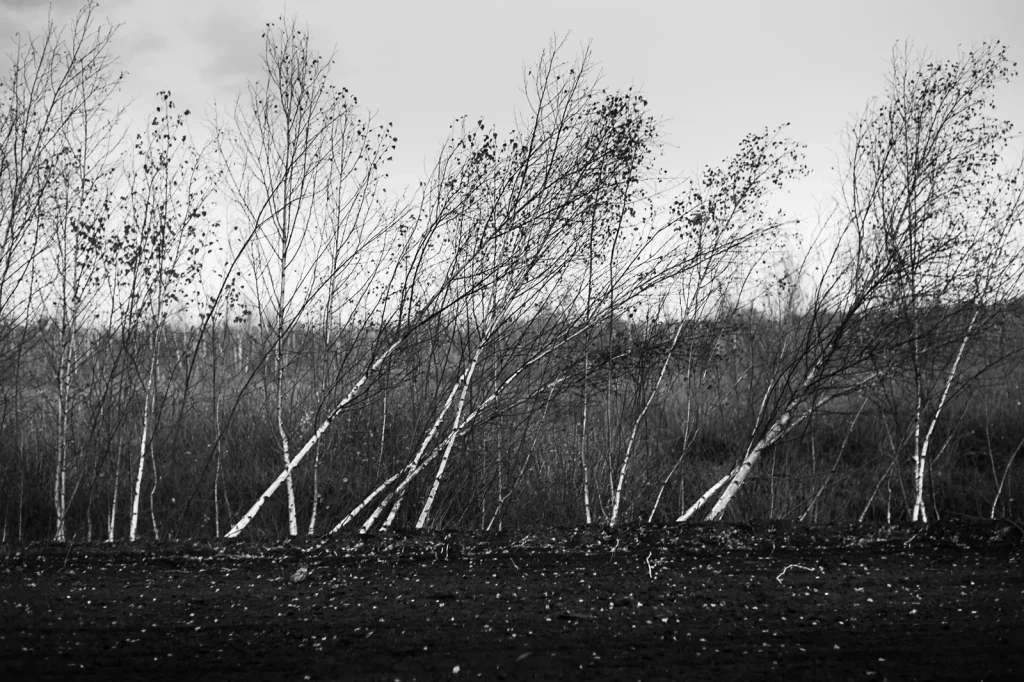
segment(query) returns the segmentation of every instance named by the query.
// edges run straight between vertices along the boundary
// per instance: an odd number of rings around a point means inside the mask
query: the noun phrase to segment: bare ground
[[[952,524],[917,527],[667,526],[619,529],[559,529],[531,534],[424,533],[334,537],[282,542],[227,541],[201,544],[121,545],[39,545],[4,549],[0,567],[0,679],[188,680],[417,679],[861,679],[865,680],[1024,679],[1024,584],[1020,529],[1012,524]]]

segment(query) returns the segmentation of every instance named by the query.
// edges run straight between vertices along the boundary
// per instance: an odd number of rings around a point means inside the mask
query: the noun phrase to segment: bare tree
[[[206,204],[214,184],[203,169],[200,153],[192,146],[185,124],[188,111],[177,113],[169,91],[158,94],[159,104],[145,131],[137,135],[131,160],[121,229],[108,237],[107,246],[114,266],[123,340],[133,340],[143,353],[132,356],[142,386],[142,412],[139,442],[139,457],[135,473],[128,538],[135,542],[137,535],[142,487],[147,455],[153,460],[152,448],[162,327],[184,308],[200,275],[210,236],[206,219]],[[155,511],[151,509],[154,522],[153,533],[159,537],[155,521]]]
[[[891,261],[874,259],[859,225],[846,223],[822,247],[816,261],[811,258],[819,249],[810,249],[808,258],[798,268],[800,274],[810,276],[817,267],[820,278],[812,281],[806,311],[785,321],[765,358],[750,357],[750,361],[764,364],[744,372],[748,379],[743,389],[757,399],[754,423],[749,443],[739,463],[711,487],[678,518],[680,522],[689,520],[709,502],[718,498],[706,520],[719,520],[744,484],[755,466],[767,452],[828,402],[861,389],[876,379],[883,370],[877,362],[889,342],[879,333],[885,326],[884,309],[877,296],[892,275]]]
[[[996,88],[1016,75],[999,42],[981,45],[951,61],[935,61],[913,54],[908,45],[895,48],[885,96],[872,104],[850,132],[848,150],[850,164],[848,198],[851,219],[859,224],[877,258],[892,260],[893,275],[881,294],[907,344],[898,351],[902,372],[884,375],[887,382],[910,380],[914,406],[907,427],[911,437],[914,488],[913,521],[929,520],[925,496],[928,464],[934,450],[935,427],[952,393],[962,384],[965,353],[1008,296],[1018,296],[1022,272],[1020,231],[1024,210],[1024,165],[1005,163],[1013,125],[994,116]]]
[[[277,26],[268,23],[264,35],[264,81],[250,83],[247,96],[236,104],[229,130],[222,131],[220,147],[226,166],[227,190],[248,224],[239,245],[250,267],[248,277],[261,329],[269,331],[273,362],[275,422],[286,476],[289,533],[298,534],[298,520],[293,481],[289,470],[295,426],[289,377],[288,344],[296,325],[314,321],[318,304],[325,329],[355,312],[348,302],[364,300],[375,283],[374,273],[384,252],[380,242],[389,228],[377,202],[377,185],[382,165],[395,145],[389,126],[373,127],[369,118],[361,118],[355,97],[330,83],[332,59],[314,52],[308,35],[292,20]]]
[[[846,205],[833,216],[838,225],[832,246],[815,262],[806,261],[802,271],[808,276],[812,265],[820,270],[806,310],[780,340],[762,397],[751,442],[740,464],[679,518],[686,521],[721,490],[708,520],[720,519],[753,468],[766,451],[834,398],[867,388],[901,367],[903,358],[909,358],[917,394],[913,425],[918,505],[913,518],[924,518],[922,487],[929,442],[968,345],[988,305],[1019,280],[1019,265],[1014,263],[1021,212],[1019,167],[1006,174],[992,167],[1005,148],[1009,127],[982,114],[991,107],[991,89],[1010,75],[1002,50],[985,48],[953,62],[922,64],[916,72],[906,58],[895,57],[889,97],[854,126],[850,134]],[[946,347],[936,367],[936,349]]]
[[[69,478],[74,477],[77,465],[72,435],[78,395],[75,388],[78,371],[91,351],[85,335],[97,326],[105,256],[104,240],[114,198],[114,161],[121,134],[118,126],[120,112],[111,100],[122,79],[109,48],[116,28],[98,23],[95,2],[86,4],[67,28],[58,27],[51,21],[42,34],[17,45],[10,76],[3,85],[10,103],[5,122],[4,155],[0,174],[11,189],[3,192],[4,227],[10,240],[5,243],[0,306],[34,298],[48,327],[43,336],[55,383],[57,421],[53,497],[56,518],[55,539],[62,542],[66,536],[66,515],[70,501]]]
[[[670,281],[672,288],[680,292],[681,308],[674,313],[679,317],[655,379],[633,421],[612,492],[612,506],[608,524],[614,526],[618,524],[627,472],[636,446],[639,429],[665,380],[668,369],[681,340],[687,340],[683,333],[694,320],[707,318],[720,300],[720,291],[743,288],[787,221],[781,213],[769,213],[765,203],[770,191],[803,172],[799,146],[776,132],[747,136],[741,143],[740,151],[721,168],[709,168],[673,205],[671,220],[676,227],[686,255],[685,264]]]

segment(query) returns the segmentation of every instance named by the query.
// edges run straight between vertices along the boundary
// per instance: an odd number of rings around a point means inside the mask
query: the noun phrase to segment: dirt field
[[[798,528],[794,527],[674,526],[617,530],[564,529],[535,534],[399,534],[369,537],[347,536],[279,543],[232,542],[146,546],[46,545],[4,550],[0,566],[0,679],[219,679],[456,679],[867,679],[1024,679],[1024,585],[1020,530],[1008,525],[941,524],[927,527]]]

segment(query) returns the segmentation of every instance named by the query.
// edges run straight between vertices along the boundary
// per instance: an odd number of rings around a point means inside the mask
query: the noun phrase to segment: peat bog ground
[[[345,535],[278,542],[233,541],[143,545],[35,545],[3,549],[0,558],[0,679],[172,680],[435,679],[848,679],[853,680],[1024,679],[1024,575],[1021,529],[1011,524],[940,523],[927,526],[826,527],[705,525],[598,529],[557,529],[534,533],[395,533],[378,536]]]

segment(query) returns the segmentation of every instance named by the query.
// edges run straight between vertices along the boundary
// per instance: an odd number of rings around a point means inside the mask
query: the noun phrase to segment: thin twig
[[[802,565],[796,564],[790,564],[785,567],[780,574],[776,575],[776,579],[779,584],[782,584],[782,578],[788,570],[793,569],[801,569],[807,571],[814,572],[818,569],[807,567]]]

